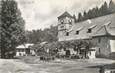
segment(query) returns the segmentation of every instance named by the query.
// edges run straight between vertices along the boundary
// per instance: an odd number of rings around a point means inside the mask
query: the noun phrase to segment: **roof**
[[[41,42],[40,45],[43,45],[49,43],[45,41],[46,42]]]
[[[115,19],[114,21],[115,17],[115,13],[112,14],[111,14],[104,16],[98,17],[93,19],[89,19],[85,21],[77,23],[74,23],[73,26],[74,27],[72,32],[69,33],[69,36],[61,36],[59,37],[59,41],[73,40],[78,39],[89,39],[93,37],[91,36],[101,36],[101,35],[105,36],[109,34],[111,36],[115,36]],[[88,33],[88,29],[91,29],[92,30],[91,33]],[[79,28],[80,30],[78,35],[77,33],[76,35],[76,30],[77,32]],[[80,29],[81,28],[83,27],[83,29]]]
[[[58,17],[58,19],[62,18],[67,17],[73,18],[72,14],[71,16],[66,10],[63,14]]]
[[[94,33],[93,37],[106,36],[115,36],[115,33],[114,35],[111,31],[110,33],[110,29],[107,28],[107,26],[103,26],[98,30],[97,30],[95,34]]]
[[[30,48],[28,47],[35,45],[33,44],[27,43],[29,44],[26,44],[20,45],[15,48],[20,49],[21,49]]]

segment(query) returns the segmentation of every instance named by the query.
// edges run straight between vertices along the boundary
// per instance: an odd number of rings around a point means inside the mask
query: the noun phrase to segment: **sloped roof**
[[[27,43],[29,44],[26,44],[20,45],[15,48],[20,49],[21,49],[30,48],[28,47],[35,45],[33,44]]]
[[[72,14],[71,16],[66,10],[63,14],[58,17],[58,19],[62,18],[67,17],[73,18]]]
[[[108,28],[108,26],[103,26],[98,30],[97,30],[95,34],[94,33],[93,37],[100,36],[115,36],[115,30],[110,30],[112,29]]]
[[[92,36],[101,36],[106,35],[110,35],[108,31],[106,26],[102,26],[99,30],[97,30],[95,34]]]
[[[43,45],[49,43],[45,41],[46,42],[41,42],[40,45]]]
[[[109,34],[114,36],[115,34],[115,13],[113,14],[112,14],[104,16],[98,17],[93,19],[89,19],[85,21],[77,23],[74,23],[73,26],[74,27],[72,32],[69,33],[69,36],[63,36],[59,37],[59,41],[73,40],[78,39],[88,39],[93,37],[91,36],[106,35],[108,32]],[[76,34],[76,30],[77,32],[79,28],[82,28],[80,27],[85,27],[83,29],[79,31],[79,34]],[[88,29],[92,28],[91,27],[93,27],[92,30],[92,32],[91,33],[87,33]],[[104,26],[107,26],[107,30],[106,31]],[[111,24],[107,25],[108,22],[111,22]],[[97,25],[95,27],[92,26]],[[89,22],[90,20],[90,24]]]

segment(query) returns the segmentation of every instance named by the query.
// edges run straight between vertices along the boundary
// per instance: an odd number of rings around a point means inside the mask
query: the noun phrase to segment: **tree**
[[[109,7],[110,14],[111,13],[115,13],[115,5],[113,1],[111,0],[110,0]]]
[[[75,24],[77,21],[77,17],[76,19],[75,13],[73,16]]]
[[[46,36],[45,36],[44,40],[49,42],[53,42],[58,40],[57,35],[58,35],[58,31],[57,26],[50,26],[50,28],[49,29],[45,29],[44,32]]]
[[[102,15],[107,15],[108,13],[108,7],[106,2],[103,2],[105,3],[101,6],[100,11],[101,9],[101,15],[104,16]]]
[[[96,5],[96,7],[91,9],[87,12],[84,11],[83,16],[80,12],[78,15],[78,21],[77,19],[78,22],[83,21],[85,20],[94,18],[106,15],[110,14],[115,13],[115,5],[113,1],[111,0],[110,1],[109,5],[108,7],[107,2],[104,2],[104,3],[99,9]]]
[[[84,11],[83,16],[83,20],[86,20],[88,18],[87,15],[86,11]]]
[[[1,42],[0,46],[2,47],[0,47],[1,53],[1,58],[13,58],[15,54],[15,52],[16,46],[25,42],[25,33],[24,29],[25,29],[24,25],[25,23],[22,17],[21,18],[21,13],[17,6],[17,2],[13,0],[2,0],[1,3],[1,24],[0,29],[1,27],[1,34],[0,32],[1,38]]]
[[[91,19],[93,15],[92,14],[92,10],[90,9],[87,14],[89,20],[90,19]]]
[[[97,6],[95,9],[95,16],[98,17],[99,17],[99,8]]]
[[[78,13],[78,22],[81,21],[82,21],[82,14],[80,13]]]
[[[52,42],[59,40],[58,39],[57,34],[58,36],[58,31],[57,26],[51,26],[50,28],[46,28],[43,30],[38,30],[40,29],[31,31],[26,31],[26,36],[28,39],[27,43],[28,42],[31,43],[35,43],[35,44],[39,42],[45,42],[43,41]]]

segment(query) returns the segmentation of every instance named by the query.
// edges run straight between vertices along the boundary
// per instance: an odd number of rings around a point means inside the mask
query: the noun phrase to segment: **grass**
[[[0,59],[0,73],[9,73],[6,71],[10,71],[12,73],[99,73],[99,69],[98,67],[94,67],[93,69],[93,66],[101,65],[105,65],[103,64],[110,62],[111,64],[111,61],[104,59],[91,60],[85,59],[77,60],[79,59],[73,60],[57,59],[54,61],[50,61],[46,62],[42,61],[39,60],[39,57],[31,56],[27,56],[25,57],[20,57],[17,59],[11,59],[13,60],[9,59],[11,60],[7,59],[3,60]]]

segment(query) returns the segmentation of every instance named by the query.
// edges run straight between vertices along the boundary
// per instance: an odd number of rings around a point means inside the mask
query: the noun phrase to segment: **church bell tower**
[[[67,34],[69,29],[71,29],[73,24],[75,21],[73,16],[71,15],[66,11],[67,12],[65,12],[60,16],[58,18],[58,38],[66,36],[70,35],[68,34]]]

